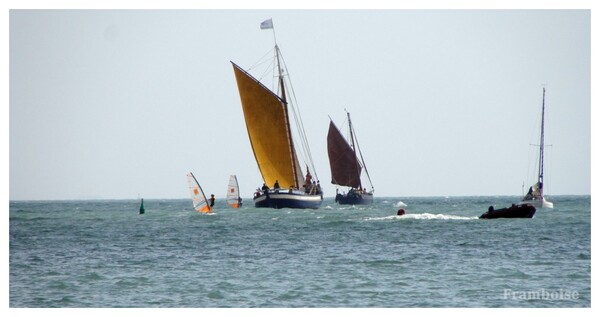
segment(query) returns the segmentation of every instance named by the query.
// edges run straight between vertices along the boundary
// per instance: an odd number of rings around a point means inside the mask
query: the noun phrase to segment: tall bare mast
[[[545,88],[543,88],[542,114],[541,123],[540,147],[539,161],[540,159],[539,165],[538,180],[540,193],[543,198],[543,188],[544,156],[544,127],[545,105]]]

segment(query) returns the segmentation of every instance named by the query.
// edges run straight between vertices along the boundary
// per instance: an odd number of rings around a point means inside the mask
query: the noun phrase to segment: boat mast
[[[351,146],[356,158],[356,152],[354,140],[352,125],[350,116],[349,112],[345,109],[344,109],[347,113],[349,128],[350,138],[351,142]]]
[[[280,59],[280,51],[278,46],[276,42],[275,43],[275,51],[277,63],[278,74],[278,78],[281,94],[281,98],[283,101],[283,108],[285,116],[285,121],[289,142],[290,146],[289,150],[290,154],[290,159],[292,163],[292,172],[293,170],[295,188],[300,188],[300,184],[298,182],[297,168],[296,163],[294,147],[291,129],[289,119],[287,101],[285,90],[284,77]],[[274,25],[272,29],[275,42],[276,40],[275,36]]]
[[[539,173],[538,171],[539,178],[538,176],[539,189],[541,197],[543,197],[543,174],[544,168],[543,170],[544,158],[544,127],[545,105],[545,88],[544,86],[543,91],[542,111],[541,126],[540,144],[539,165]]]
[[[283,71],[281,67],[280,57],[280,53],[279,48],[277,44],[275,44],[275,50],[277,63],[278,75],[278,80],[281,94],[281,98],[287,106],[287,101],[285,92],[285,88],[283,75]]]
[[[354,142],[356,142],[356,148],[358,149],[358,153],[360,156],[360,162],[361,162],[370,185],[372,193],[373,191],[374,193],[374,188],[364,159],[362,155],[362,152],[359,144],[358,139],[355,134],[355,132],[350,122],[350,116],[348,112],[349,125],[351,128],[351,132],[353,145],[352,146],[354,150]],[[357,157],[356,152],[355,150],[355,155],[358,161],[358,155]],[[361,184],[362,187],[362,180],[358,180]]]
[[[351,146],[354,153],[354,157],[356,161],[358,161],[358,157],[356,153],[355,143],[354,140],[353,129],[351,121],[350,114],[346,109],[344,109],[347,113],[349,129],[350,138],[351,142]],[[360,179],[360,167],[357,163],[357,172],[359,176],[359,189],[362,189],[362,183]]]

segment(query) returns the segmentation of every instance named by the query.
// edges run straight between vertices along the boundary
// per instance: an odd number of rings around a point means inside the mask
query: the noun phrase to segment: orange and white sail
[[[192,173],[190,172],[187,176],[194,209],[199,212],[208,213],[212,211],[211,207],[209,206],[205,195],[201,187]]]
[[[227,191],[226,198],[227,204],[233,208],[239,208],[240,206],[240,202],[239,187],[236,175],[230,175]]]

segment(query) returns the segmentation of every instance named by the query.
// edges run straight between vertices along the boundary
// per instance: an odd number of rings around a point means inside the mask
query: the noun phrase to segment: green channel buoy
[[[143,199],[141,199],[141,203],[139,211],[139,214],[144,214],[145,212],[144,204],[143,203]]]

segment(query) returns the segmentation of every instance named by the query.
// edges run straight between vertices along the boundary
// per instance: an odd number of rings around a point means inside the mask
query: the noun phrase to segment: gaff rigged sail
[[[331,120],[327,137],[328,153],[330,164],[332,179],[332,184],[333,184],[355,188],[362,188],[360,177],[362,169],[355,152],[341,134],[333,122]]]
[[[287,188],[292,187],[300,188],[301,174],[296,176],[299,164],[288,128],[288,117],[285,103],[282,99],[237,65],[232,62],[237,82],[248,133],[254,154],[265,183],[270,186],[278,181],[281,187]]]

